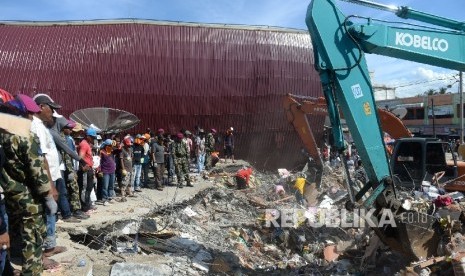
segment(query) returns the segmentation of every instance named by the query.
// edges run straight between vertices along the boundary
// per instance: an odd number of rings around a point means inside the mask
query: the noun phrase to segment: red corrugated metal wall
[[[243,28],[225,28],[206,26],[122,23],[116,24],[60,25],[41,26],[35,25],[0,25],[0,86],[13,93],[20,91],[30,95],[39,92],[49,93],[63,108],[61,113],[68,115],[75,110],[89,107],[104,106],[126,110],[138,116],[142,121],[135,131],[141,131],[148,127],[155,129],[161,127],[174,131],[184,128],[191,129],[196,125],[223,130],[231,126],[236,130],[236,157],[248,160],[257,166],[272,168],[279,166],[292,167],[298,159],[303,158],[299,154],[300,142],[284,115],[281,99],[287,93],[315,96],[322,96],[318,74],[313,70],[313,56],[309,34],[305,32]],[[317,137],[321,138],[324,119],[320,117],[311,119]]]

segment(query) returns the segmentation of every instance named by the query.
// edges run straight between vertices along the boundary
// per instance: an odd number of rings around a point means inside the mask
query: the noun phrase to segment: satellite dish
[[[394,114],[400,119],[402,119],[406,116],[407,112],[407,109],[404,107],[400,107],[396,108],[390,111]]]
[[[91,127],[102,133],[118,133],[131,128],[137,125],[140,121],[137,116],[133,114],[126,111],[111,108],[99,107],[89,108],[78,110],[74,112],[70,115],[70,119],[81,124],[87,128]]]

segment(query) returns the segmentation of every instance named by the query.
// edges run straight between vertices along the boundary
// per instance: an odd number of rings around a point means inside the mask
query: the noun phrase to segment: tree
[[[445,94],[447,91],[447,87],[440,87],[439,90],[439,94]]]
[[[428,89],[425,93],[425,94],[430,96],[431,95],[437,94],[436,93],[436,91],[435,90],[431,88],[432,89]]]

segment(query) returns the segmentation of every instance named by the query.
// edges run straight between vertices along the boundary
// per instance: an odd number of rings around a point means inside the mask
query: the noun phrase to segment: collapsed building
[[[148,128],[163,128],[173,134],[182,128],[193,129],[196,124],[206,129],[213,128],[221,131],[234,126],[236,139],[236,156],[260,167],[292,166],[299,157],[300,141],[286,120],[282,106],[282,98],[287,92],[314,97],[322,95],[318,74],[313,68],[313,55],[310,37],[306,31],[280,28],[236,25],[221,25],[140,20],[114,20],[110,21],[41,22],[1,22],[0,33],[3,38],[0,44],[0,72],[2,79],[0,87],[13,93],[21,92],[30,95],[43,91],[63,105],[62,114],[67,115],[76,110],[91,107],[108,107],[125,110],[136,115],[142,121],[134,131],[142,131]],[[313,116],[310,121],[316,136],[322,138],[324,118]]]

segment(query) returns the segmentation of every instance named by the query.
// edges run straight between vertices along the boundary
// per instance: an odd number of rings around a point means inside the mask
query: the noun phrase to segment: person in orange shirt
[[[249,180],[251,175],[253,171],[251,167],[247,168],[245,168],[238,170],[235,177],[236,179],[237,188],[240,189],[245,189],[249,184]]]

